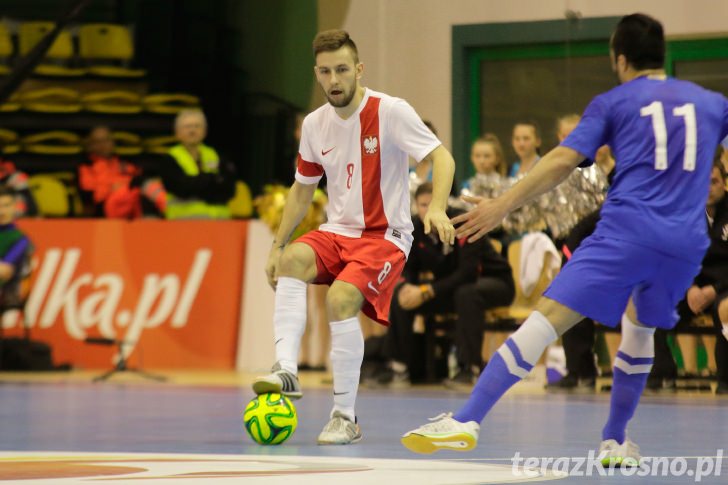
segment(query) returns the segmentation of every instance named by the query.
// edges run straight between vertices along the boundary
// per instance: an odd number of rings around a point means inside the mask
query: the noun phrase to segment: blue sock
[[[615,363],[611,396],[609,417],[602,433],[602,440],[613,439],[621,444],[625,441],[627,424],[633,416],[646,383],[654,358],[633,358],[619,350]],[[647,372],[625,372],[622,368],[628,366],[633,369],[641,365],[642,369],[648,368]]]
[[[626,428],[629,421],[633,416],[644,388],[654,360],[654,328],[650,328],[636,325],[624,315],[622,319],[622,340],[614,362],[614,373],[610,405],[610,414],[602,433],[602,440],[613,439],[619,443],[623,443],[626,437]]]
[[[453,417],[457,421],[464,422],[473,421],[480,423],[493,406],[507,390],[529,373],[546,347],[556,339],[557,335],[553,327],[545,317],[539,312],[533,312],[515,333],[509,337],[492,358],[479,378],[467,402]]]

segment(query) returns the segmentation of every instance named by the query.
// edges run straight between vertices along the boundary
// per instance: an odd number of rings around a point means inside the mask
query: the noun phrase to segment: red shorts
[[[295,240],[294,243],[304,243],[310,246],[316,254],[317,274],[314,284],[330,284],[337,280],[344,281],[357,287],[365,298],[362,310],[368,317],[385,326],[389,325],[389,312],[392,295],[405,264],[406,258],[401,249],[389,241],[381,238],[354,238],[317,230],[308,233]]]

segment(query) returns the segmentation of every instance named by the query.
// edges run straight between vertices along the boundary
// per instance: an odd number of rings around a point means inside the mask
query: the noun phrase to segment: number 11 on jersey
[[[662,102],[656,100],[650,104],[641,108],[640,112],[641,116],[651,116],[652,120],[652,126],[655,139],[655,170],[667,170],[667,133],[664,110]],[[685,130],[685,141],[683,165],[683,169],[687,171],[695,171],[697,144],[697,129],[696,122],[695,107],[693,103],[688,103],[681,106],[675,107],[672,112],[673,116],[684,118]]]

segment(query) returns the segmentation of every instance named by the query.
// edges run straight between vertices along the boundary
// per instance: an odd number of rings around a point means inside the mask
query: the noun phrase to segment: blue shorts
[[[700,269],[700,265],[676,258],[647,247],[620,240],[610,239],[592,235],[583,242],[544,293],[544,295],[597,322],[614,327],[619,324],[631,296],[636,307],[638,321],[644,325],[666,329],[674,328],[678,320],[676,306],[686,293]]]

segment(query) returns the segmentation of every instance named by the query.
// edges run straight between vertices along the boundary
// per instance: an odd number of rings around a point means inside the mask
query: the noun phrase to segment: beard
[[[338,100],[333,99],[331,95],[325,92],[325,95],[328,101],[333,107],[338,108],[342,108],[348,106],[351,102],[356,92],[356,88],[352,88],[348,93],[343,89],[338,89],[343,93],[336,95],[342,97]]]

